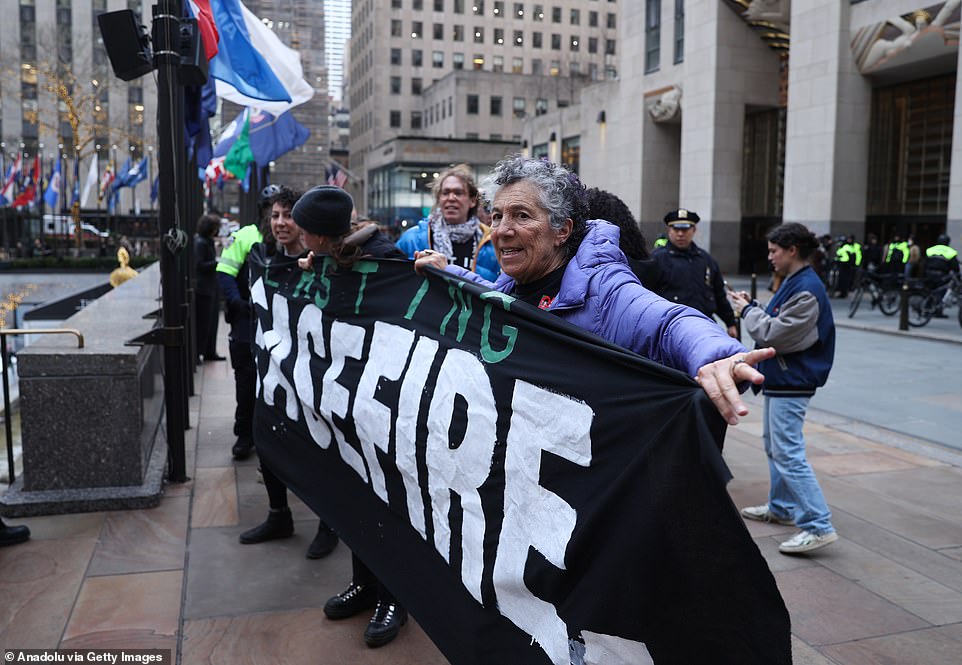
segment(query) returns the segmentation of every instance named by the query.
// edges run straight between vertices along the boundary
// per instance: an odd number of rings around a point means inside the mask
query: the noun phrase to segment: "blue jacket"
[[[564,273],[558,295],[547,310],[575,325],[652,360],[695,376],[702,365],[746,351],[740,343],[729,337],[718,324],[691,307],[671,303],[642,286],[632,271],[619,247],[620,230],[615,225],[599,220],[588,221],[588,232]],[[514,288],[514,279],[503,273],[494,284],[456,266],[449,266],[448,271],[509,294]]]
[[[762,392],[770,396],[809,396],[826,383],[834,359],[835,337],[835,325],[829,300],[822,282],[810,266],[805,266],[786,278],[764,310],[753,303],[743,309],[741,315],[747,331],[760,347],[774,347],[778,353],[774,358],[761,362],[758,368],[766,377]]]
[[[472,269],[486,280],[491,281],[495,280],[501,272],[493,245],[490,240],[490,228],[481,223],[482,237],[475,254],[472,264]],[[431,242],[428,218],[424,218],[414,227],[404,232],[397,241],[397,246],[413,260],[415,252],[433,248],[433,243]]]

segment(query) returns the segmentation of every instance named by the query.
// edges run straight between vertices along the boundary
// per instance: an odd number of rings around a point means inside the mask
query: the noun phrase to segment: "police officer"
[[[230,234],[227,246],[221,254],[216,269],[218,283],[226,309],[225,318],[230,327],[229,340],[229,352],[234,373],[236,404],[234,426],[234,434],[238,437],[232,448],[233,458],[239,460],[247,459],[253,450],[252,423],[255,400],[255,367],[252,349],[252,319],[247,262],[248,254],[254,245],[263,241],[263,236],[259,227],[265,216],[271,197],[280,191],[279,186],[271,184],[262,190],[258,199],[258,210],[255,222],[242,227]]]
[[[958,258],[958,252],[949,245],[951,239],[945,234],[940,234],[937,239],[937,244],[930,247],[926,250],[926,257],[924,271],[925,280],[934,290],[937,295],[944,296],[947,288],[947,284],[950,273],[959,273],[960,269]],[[944,319],[945,315],[942,309],[940,297],[938,309],[933,316]]]
[[[652,258],[657,263],[659,275],[653,290],[666,299],[693,307],[710,317],[716,314],[722,319],[730,336],[737,338],[738,334],[733,310],[727,298],[724,280],[717,262],[705,251],[697,246],[693,240],[700,217],[694,212],[684,209],[668,211],[663,220],[668,228],[667,245],[654,251]]]
[[[910,250],[908,242],[902,240],[900,235],[897,232],[893,237],[892,241],[887,245],[884,257],[884,268],[883,272],[890,273],[903,273],[904,267],[909,261]]]
[[[839,266],[838,289],[837,297],[846,298],[854,278],[856,268],[860,266],[862,261],[861,246],[855,239],[854,235],[838,237],[839,243],[835,258]]]

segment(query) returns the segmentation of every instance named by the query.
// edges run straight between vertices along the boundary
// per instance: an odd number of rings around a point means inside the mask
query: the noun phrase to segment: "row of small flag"
[[[4,170],[3,163],[4,155],[0,155],[0,173],[4,173],[0,195],[0,205],[21,208],[39,203],[41,199],[52,209],[57,209],[64,189],[64,175],[60,156],[44,182],[42,178],[40,155],[35,155],[32,169],[23,170],[23,153],[19,153],[9,167]],[[98,202],[106,200],[109,207],[115,206],[120,190],[125,187],[132,188],[149,177],[149,156],[134,164],[129,157],[119,172],[112,161],[107,164],[102,174],[99,170],[99,156],[94,154],[81,192],[80,169],[80,160],[75,158],[73,168],[73,182],[69,207],[77,203],[85,208],[92,190],[96,189]],[[158,183],[155,177],[151,193],[151,201],[156,200]]]

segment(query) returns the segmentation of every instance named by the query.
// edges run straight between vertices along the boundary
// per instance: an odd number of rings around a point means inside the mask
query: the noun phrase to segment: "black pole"
[[[9,394],[8,364],[9,360],[7,348],[7,337],[3,335],[0,339],[0,361],[2,365],[3,376],[2,380],[4,396],[4,420],[9,478],[9,484],[13,485],[15,478],[15,463],[13,449],[12,421],[11,404]]]
[[[167,438],[169,457],[168,479],[173,482],[187,481],[184,431],[187,423],[185,362],[184,357],[185,341],[182,305],[182,277],[178,276],[178,258],[187,242],[178,205],[178,193],[185,181],[183,94],[178,78],[180,33],[180,19],[183,15],[182,0],[159,0],[153,8],[153,42],[155,62],[158,73],[158,165],[159,179],[158,214],[161,243],[160,260],[162,295],[162,317],[168,340],[164,347],[164,380]]]

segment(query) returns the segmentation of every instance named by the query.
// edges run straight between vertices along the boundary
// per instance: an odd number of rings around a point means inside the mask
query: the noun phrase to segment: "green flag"
[[[225,156],[224,168],[238,179],[243,180],[246,174],[249,163],[254,161],[254,157],[250,147],[249,137],[250,121],[249,119],[250,113],[249,108],[246,114],[243,128],[238,138]]]

